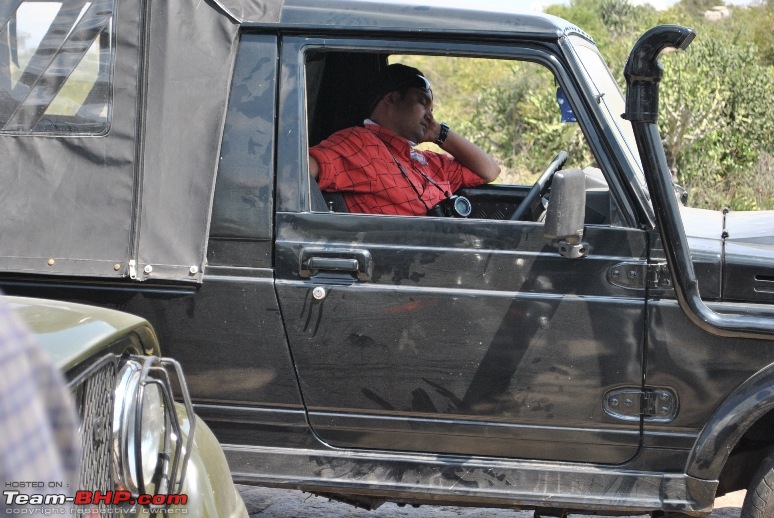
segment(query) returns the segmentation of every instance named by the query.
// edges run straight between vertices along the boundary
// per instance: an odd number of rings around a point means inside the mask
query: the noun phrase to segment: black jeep
[[[65,0],[54,2],[6,0],[0,9],[0,287],[9,293],[96,304],[135,313],[151,321],[167,351],[183,365],[196,411],[222,441],[235,481],[296,488],[370,507],[386,502],[531,508],[559,514],[569,511],[707,515],[717,495],[747,487],[744,518],[774,515],[774,214],[698,211],[679,204],[656,126],[662,51],[687,48],[695,34],[682,26],[657,26],[639,39],[626,66],[627,95],[625,99],[589,35],[568,22],[551,16],[358,1],[289,0],[276,4],[244,0]],[[563,92],[594,161],[580,165],[560,154],[532,185],[493,184],[464,191],[474,211],[469,218],[381,216],[340,212],[335,199],[326,200],[308,173],[308,148],[338,129],[360,123],[356,97],[385,64],[418,55],[440,62],[447,59],[506,60],[542,88]]]

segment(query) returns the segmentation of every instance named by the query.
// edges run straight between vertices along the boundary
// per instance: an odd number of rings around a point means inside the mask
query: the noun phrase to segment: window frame
[[[289,128],[281,123],[293,124],[305,130],[293,142],[280,138],[278,163],[290,163],[283,171],[300,171],[304,173],[295,181],[278,170],[278,211],[303,212],[310,210],[312,197],[307,157],[308,116],[307,112],[306,69],[307,54],[311,52],[352,52],[432,55],[528,61],[545,66],[554,76],[572,105],[587,144],[602,170],[610,188],[611,202],[617,204],[622,226],[629,228],[639,228],[633,206],[618,176],[623,176],[620,169],[627,166],[621,150],[612,149],[610,144],[602,141],[598,135],[604,135],[604,119],[585,105],[585,97],[577,90],[581,87],[572,76],[577,75],[569,70],[573,63],[562,60],[562,46],[545,42],[524,40],[500,43],[473,43],[461,41],[424,41],[413,36],[409,39],[392,36],[366,40],[353,36],[344,36],[333,38],[288,35],[283,38],[282,49],[283,69],[281,76],[286,82],[291,81],[299,93],[292,95],[283,95],[283,104],[280,108],[280,136],[288,134]],[[291,107],[288,103],[296,101],[298,105]],[[294,161],[293,153],[302,159]],[[297,152],[291,153],[290,148],[296,148]]]

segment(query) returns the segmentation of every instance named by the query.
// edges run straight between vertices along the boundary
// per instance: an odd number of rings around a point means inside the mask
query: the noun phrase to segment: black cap
[[[369,92],[367,98],[367,115],[371,113],[381,99],[388,93],[394,91],[403,91],[409,88],[418,88],[424,90],[432,97],[432,90],[429,80],[424,76],[420,70],[399,63],[395,63],[388,66],[380,71]]]

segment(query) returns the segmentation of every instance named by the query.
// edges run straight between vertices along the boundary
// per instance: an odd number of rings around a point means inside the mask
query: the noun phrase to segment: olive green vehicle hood
[[[118,311],[92,306],[42,299],[7,296],[5,300],[14,312],[35,335],[38,341],[49,354],[62,372],[66,372],[121,338],[132,334],[136,336],[144,351],[149,354],[160,354],[155,333],[147,321],[139,317]]]

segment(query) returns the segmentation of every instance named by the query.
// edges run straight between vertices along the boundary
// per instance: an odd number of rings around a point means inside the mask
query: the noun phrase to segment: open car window
[[[566,150],[570,156],[565,167],[585,167],[593,162],[593,157],[577,124],[564,117],[557,99],[558,86],[553,73],[542,64],[528,61],[463,57],[404,55],[393,55],[387,60],[391,63],[403,63],[421,69],[434,85],[434,114],[437,120],[445,120],[457,131],[493,156],[501,167],[501,173],[495,183],[509,185],[531,185],[559,151]],[[428,148],[443,152],[436,145],[424,144]]]
[[[76,134],[99,135],[107,133],[110,121],[111,86],[110,82],[114,56],[113,19],[115,0],[83,0],[53,1],[7,0],[0,8],[0,133],[41,135],[52,134]]]
[[[307,115],[309,127],[308,144],[313,146],[340,129],[362,124],[364,117],[363,86],[386,64],[400,63],[420,69],[429,80],[433,89],[434,118],[447,122],[450,127],[483,149],[497,161],[501,169],[500,177],[489,185],[464,190],[474,204],[470,217],[484,219],[509,219],[532,185],[560,151],[568,151],[569,158],[563,167],[586,170],[589,194],[588,223],[616,224],[617,219],[604,175],[597,167],[596,161],[572,109],[552,70],[537,61],[452,56],[331,51],[308,51],[306,59]],[[323,192],[326,203],[312,210],[337,210],[344,205],[340,195]],[[539,221],[544,207],[534,206],[529,220]],[[432,143],[423,143],[418,148],[443,153],[441,148]]]

